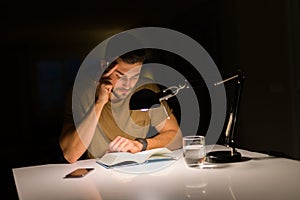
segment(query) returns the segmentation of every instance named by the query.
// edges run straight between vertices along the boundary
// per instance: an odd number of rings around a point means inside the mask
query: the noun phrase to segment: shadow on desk
[[[206,162],[205,161],[203,165],[199,165],[191,166],[190,167],[194,169],[221,169],[231,167],[229,166],[233,163],[239,163],[248,161],[252,159],[253,158],[247,157],[242,157],[242,160],[238,162],[232,162],[224,163],[226,162],[220,163]]]
[[[243,148],[244,149],[248,151],[256,152],[259,153],[264,154],[269,156],[264,157],[260,157],[254,158],[253,157],[250,159],[257,160],[267,159],[276,158],[285,158],[295,160],[300,160],[293,157],[282,152],[270,150],[266,150],[262,151],[249,149]]]

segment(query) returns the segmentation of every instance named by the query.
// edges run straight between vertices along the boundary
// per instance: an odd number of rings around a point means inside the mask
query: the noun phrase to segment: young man
[[[145,60],[145,50],[135,50],[118,57],[112,62],[103,73],[96,90],[95,101],[91,107],[84,115],[79,124],[75,124],[72,112],[72,98],[67,103],[63,126],[60,139],[60,146],[62,150],[64,158],[70,163],[74,163],[84,155],[88,158],[101,157],[107,152],[119,151],[136,153],[145,150],[162,147],[166,147],[172,150],[180,148],[182,136],[177,120],[166,103],[158,108],[151,109],[145,112],[130,110],[129,103],[131,95],[138,89],[148,88],[158,93],[159,89],[155,84],[147,84],[148,80],[140,76],[143,63]],[[147,134],[151,126],[155,127],[158,133],[154,137],[146,138]]]

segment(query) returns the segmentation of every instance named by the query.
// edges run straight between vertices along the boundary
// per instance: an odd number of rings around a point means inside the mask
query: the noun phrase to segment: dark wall
[[[247,73],[247,79],[245,82],[245,89],[243,97],[243,104],[241,112],[241,121],[240,130],[241,134],[240,141],[244,146],[252,149],[263,150],[271,150],[278,151],[299,159],[300,157],[299,145],[300,137],[298,118],[299,114],[299,88],[299,28],[300,24],[299,7],[299,1],[294,1],[246,1],[242,3],[238,1],[236,5],[237,15],[236,19],[237,43],[237,54],[239,63]]]

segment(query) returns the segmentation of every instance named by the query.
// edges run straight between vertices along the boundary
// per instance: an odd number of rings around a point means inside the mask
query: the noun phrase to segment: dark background
[[[233,74],[239,67],[246,75],[237,128],[237,143],[239,147],[257,151],[275,151],[300,160],[299,100],[300,30],[300,0],[227,0],[163,1],[104,1],[75,3],[71,1],[52,1],[36,2],[22,1],[0,1],[1,24],[0,43],[2,86],[2,106],[1,159],[1,180],[7,180],[4,188],[12,199],[17,197],[12,174],[12,168],[56,162],[59,155],[58,140],[62,123],[63,103],[66,90],[71,86],[81,63],[91,50],[109,36],[128,29],[149,26],[164,27],[179,31],[193,38],[207,50],[224,78]]]

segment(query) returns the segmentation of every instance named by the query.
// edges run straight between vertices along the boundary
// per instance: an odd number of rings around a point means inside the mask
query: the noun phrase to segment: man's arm
[[[88,147],[94,135],[102,109],[104,105],[97,103],[95,103],[94,109],[90,109],[85,118],[80,125],[76,128],[74,124],[75,123],[66,122],[64,123],[61,136],[60,139],[60,146],[63,152],[63,154],[65,158],[68,162],[73,163],[77,161],[84,153]]]
[[[155,148],[166,147],[170,149],[170,150],[174,150],[182,147],[182,134],[174,114],[170,114],[170,119],[166,119],[158,125],[155,127],[159,133],[154,137],[152,138],[148,138],[147,140],[148,144],[147,146],[147,150]],[[142,150],[143,146],[140,142],[133,140],[128,139],[120,136],[117,136],[109,145],[109,151],[113,152],[116,151],[130,152],[133,153],[139,152]]]
[[[169,119],[166,119],[155,127],[158,132],[159,133],[155,136],[147,139],[148,145],[147,149],[150,149],[162,147],[166,147],[170,149],[170,150],[174,150],[182,147],[182,134],[179,126],[174,114],[170,114]]]
[[[113,71],[118,67],[115,66],[102,76],[96,91],[95,99],[95,104],[90,109],[83,120],[78,127],[75,126],[72,114],[72,108],[71,104],[72,100],[70,97],[69,101],[70,103],[67,112],[67,118],[64,123],[60,139],[60,146],[63,152],[64,157],[68,162],[73,163],[77,161],[84,153],[90,144],[94,135],[102,110],[104,106],[108,101],[110,97],[112,88],[113,86],[111,82],[109,77]]]

